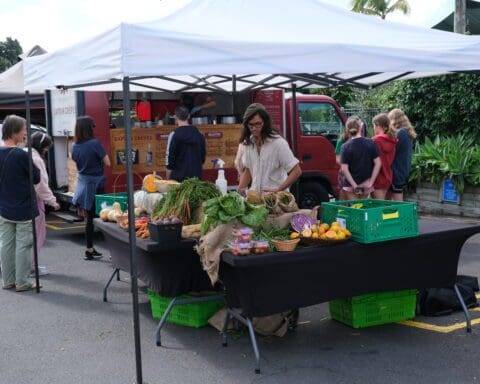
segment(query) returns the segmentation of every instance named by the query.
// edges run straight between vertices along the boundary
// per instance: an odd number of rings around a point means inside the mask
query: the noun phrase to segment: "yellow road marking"
[[[466,322],[456,323],[452,325],[448,326],[441,326],[425,323],[408,320],[404,321],[397,322],[399,324],[418,328],[437,332],[442,333],[449,333],[466,327]],[[480,324],[480,318],[478,319],[474,319],[471,321],[471,325]]]
[[[64,230],[75,229],[82,228],[86,227],[84,225],[80,226],[72,226],[64,227],[64,228],[48,224],[45,225],[45,226],[50,229],[57,230]]]

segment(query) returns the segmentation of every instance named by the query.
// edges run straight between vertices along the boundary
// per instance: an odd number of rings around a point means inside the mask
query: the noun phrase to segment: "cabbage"
[[[310,216],[302,214],[296,214],[292,216],[291,221],[290,223],[293,230],[297,232],[302,232],[302,230],[306,227],[311,227],[311,226],[316,224],[316,220]]]
[[[237,217],[245,213],[245,205],[243,197],[239,193],[235,192],[230,192],[219,199],[220,206],[227,215],[232,216],[232,218]]]
[[[245,224],[251,227],[256,228],[263,226],[268,216],[268,210],[264,207],[259,207],[251,210],[246,214],[240,217],[240,220]]]

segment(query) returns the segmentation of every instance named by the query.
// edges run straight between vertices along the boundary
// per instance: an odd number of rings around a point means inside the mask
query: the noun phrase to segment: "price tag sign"
[[[346,218],[343,218],[337,217],[336,220],[340,225],[341,227],[346,228]]]

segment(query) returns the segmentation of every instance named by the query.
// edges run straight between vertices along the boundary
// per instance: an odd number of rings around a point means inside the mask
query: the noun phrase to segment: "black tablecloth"
[[[179,244],[167,246],[148,240],[136,238],[137,277],[154,290],[163,296],[173,297],[190,292],[208,291],[213,289],[207,274],[202,268],[198,254],[193,248],[195,241],[191,240],[184,240]],[[120,228],[117,224],[105,222],[95,218],[94,223],[96,227],[102,231],[106,238],[111,254],[113,267],[130,273],[130,261],[128,232]]]
[[[419,220],[419,237],[369,244],[360,244],[353,241],[328,247],[304,248],[292,252],[252,255],[247,257],[235,256],[227,252],[222,253],[220,271],[220,278],[226,287],[228,306],[242,308],[246,316],[262,316],[311,305],[337,298],[344,298],[379,291],[452,286],[455,280],[460,252],[465,241],[474,234],[480,232],[480,225],[459,224],[450,222]]]

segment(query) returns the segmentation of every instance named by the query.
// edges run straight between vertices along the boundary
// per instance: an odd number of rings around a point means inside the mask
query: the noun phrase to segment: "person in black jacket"
[[[24,118],[14,115],[9,115],[4,121],[2,128],[3,144],[0,148],[0,231],[3,289],[11,289],[15,288],[17,292],[21,292],[38,288],[29,278],[31,267],[31,259],[33,244],[32,220],[38,215],[38,208],[36,202],[32,208],[30,193],[31,191],[29,177],[29,160],[27,152],[17,147],[25,141],[27,133],[26,122]],[[40,170],[33,164],[33,183],[37,185],[40,181]]]
[[[175,110],[175,115],[178,127],[175,131],[170,144],[167,169],[171,171],[171,179],[181,182],[187,178],[196,177],[201,178],[203,173],[202,167],[206,157],[206,148],[205,139],[202,133],[195,126],[188,124],[189,112],[187,108],[183,106],[178,106]]]

